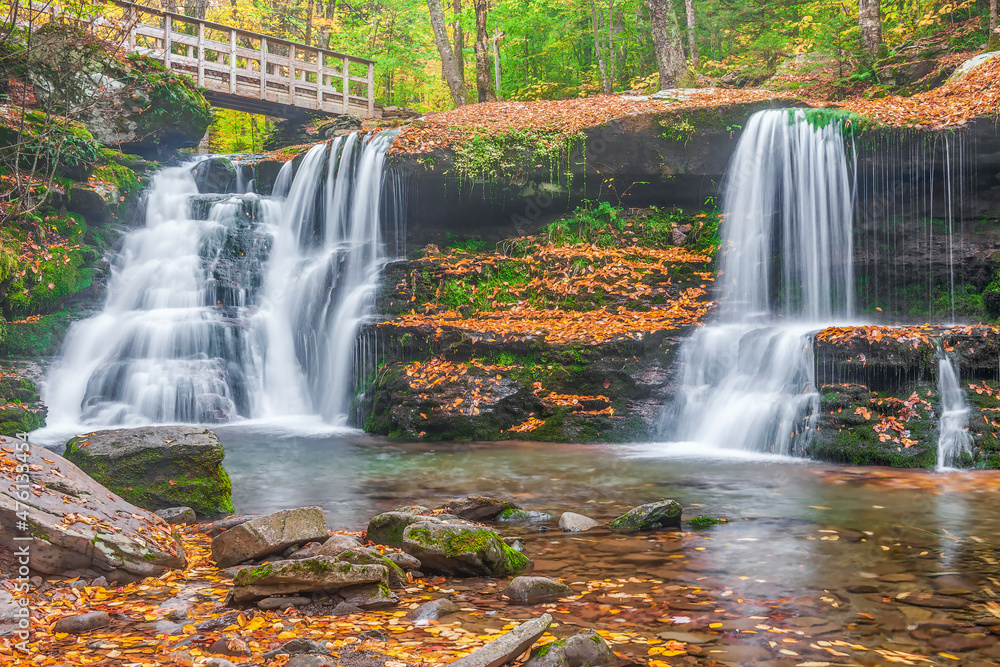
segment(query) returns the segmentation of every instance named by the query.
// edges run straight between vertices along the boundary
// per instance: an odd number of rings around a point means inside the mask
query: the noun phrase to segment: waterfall
[[[353,396],[359,326],[373,315],[378,276],[387,258],[387,245],[398,248],[398,239],[383,239],[382,214],[383,198],[383,164],[395,131],[370,136],[354,133],[311,148],[293,174],[291,162],[282,167],[270,197],[260,197],[241,175],[232,195],[199,193],[190,165],[167,168],[156,174],[149,190],[144,223],[127,234],[112,266],[106,301],[99,313],[72,326],[59,358],[46,379],[44,394],[50,409],[50,424],[107,426],[167,422],[219,423],[244,418],[287,419],[308,416],[336,425],[345,425]]]
[[[955,366],[948,356],[939,340],[935,340],[936,354],[938,362],[938,376],[937,381],[942,415],[939,422],[939,431],[936,470],[951,469],[956,460],[960,455],[971,452],[973,439],[968,430],[970,409],[959,381],[959,375]]]
[[[715,322],[699,329],[681,348],[682,374],[678,399],[667,412],[667,426],[674,438],[711,446],[788,454],[799,452],[807,440],[820,403],[815,386],[811,333],[836,319],[849,317],[853,311],[852,230],[853,191],[846,141],[839,123],[814,121],[801,110],[772,110],[760,112],[751,117],[729,166],[723,189],[722,257],[719,284],[721,299]]]

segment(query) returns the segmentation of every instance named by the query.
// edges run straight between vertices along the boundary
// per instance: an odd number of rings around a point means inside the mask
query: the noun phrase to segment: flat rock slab
[[[945,609],[962,609],[970,605],[969,601],[961,598],[923,593],[912,593],[905,596],[897,596],[894,601],[921,607]]]
[[[0,545],[15,550],[25,543],[13,541],[13,537],[25,533],[18,528],[18,513],[27,513],[28,531],[34,538],[30,550],[30,568],[45,574],[59,575],[70,570],[106,576],[108,580],[136,579],[161,575],[171,569],[183,569],[187,563],[184,552],[166,524],[152,513],[137,507],[110,492],[68,460],[40,446],[4,435],[0,440]],[[31,488],[15,489],[15,477],[26,472]],[[19,472],[18,465],[28,468]]]
[[[236,603],[279,595],[288,595],[307,592],[335,590],[355,585],[383,582],[387,576],[387,569],[380,565],[355,565],[324,556],[318,556],[310,559],[275,561],[253,568],[241,570],[234,578],[233,598]]]
[[[214,539],[211,544],[213,557],[220,568],[226,568],[248,560],[255,559],[283,551],[291,546],[314,541],[325,541],[329,533],[321,507],[306,507],[281,511],[247,521],[227,530]]]
[[[546,613],[539,617],[528,621],[472,653],[448,664],[454,667],[499,667],[513,661],[535,643],[544,633],[552,622],[552,617]]]
[[[218,516],[232,513],[231,482],[222,464],[224,450],[216,435],[205,427],[173,425],[99,431],[74,437],[67,442],[64,456],[101,483],[136,505],[151,510],[185,506],[204,516]]]

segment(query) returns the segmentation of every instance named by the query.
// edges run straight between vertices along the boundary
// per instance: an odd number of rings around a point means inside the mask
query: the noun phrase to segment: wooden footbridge
[[[117,34],[123,49],[155,58],[171,70],[188,75],[204,88],[206,98],[215,106],[271,116],[291,117],[303,111],[332,115],[351,114],[367,119],[378,116],[374,100],[374,61],[360,58],[120,0],[105,0],[106,11],[85,20],[98,30]],[[56,3],[34,3],[34,10],[58,16],[62,13]]]

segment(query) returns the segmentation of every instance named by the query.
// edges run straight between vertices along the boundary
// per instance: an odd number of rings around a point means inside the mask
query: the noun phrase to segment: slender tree
[[[687,31],[689,50],[689,57],[692,67],[698,68],[700,59],[695,35],[696,23],[693,0],[685,0],[685,5],[687,25]]]
[[[434,35],[434,40],[442,60],[442,68],[445,79],[456,107],[466,104],[462,80],[458,71],[458,65],[447,32],[444,15],[440,0],[427,0],[432,28]]]
[[[464,64],[464,58],[465,38],[461,24],[462,4],[461,0],[454,0],[453,7],[454,15],[453,30],[454,50],[455,58],[458,64],[458,70],[460,78],[464,86],[465,79]]]
[[[614,0],[608,0],[608,17],[607,21],[608,31],[608,75],[605,94],[612,94],[615,76],[616,62],[615,58],[614,29]]]
[[[474,0],[476,19],[476,38],[475,47],[476,69],[476,81],[478,100],[480,102],[496,101],[496,96],[493,89],[493,77],[487,27],[489,0]]]
[[[988,47],[994,49],[1000,47],[1000,34],[998,26],[998,17],[997,0],[990,0],[990,22],[989,27],[990,33],[988,39]]]
[[[609,95],[612,85],[607,75],[607,70],[599,36],[600,20],[595,1],[591,0],[591,14],[595,54],[598,64],[602,87],[602,91]]]
[[[645,0],[650,14],[651,32],[658,70],[660,75],[660,90],[675,87],[685,67],[684,56],[678,21],[671,6],[664,0]]]
[[[880,0],[859,0],[859,23],[862,48],[872,61],[878,58],[883,46],[880,5]]]

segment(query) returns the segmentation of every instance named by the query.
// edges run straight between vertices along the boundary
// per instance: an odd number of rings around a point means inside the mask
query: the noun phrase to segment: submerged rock
[[[183,506],[191,507],[198,514],[208,516],[232,513],[231,484],[228,475],[221,464],[225,453],[216,435],[205,427],[191,426],[158,426],[132,429],[106,430],[72,438],[67,442],[65,456],[94,478],[134,504],[152,510]]]
[[[0,547],[13,551],[23,544],[12,540],[25,532],[33,537],[30,550],[30,567],[36,572],[59,575],[71,570],[93,578],[101,574],[111,581],[134,580],[149,576],[159,576],[171,569],[184,568],[187,563],[182,547],[160,518],[115,496],[72,463],[45,448],[10,437],[3,437],[0,459],[12,464],[0,466]],[[28,478],[38,495],[25,490],[21,493],[14,487],[17,464],[28,466]],[[27,506],[27,532],[18,528],[18,511],[22,513]],[[86,517],[86,521],[74,519],[76,511]]]
[[[467,656],[449,663],[449,667],[499,667],[513,661],[531,646],[545,633],[552,621],[552,617],[547,613],[539,617],[528,621],[524,623]]]
[[[572,588],[565,584],[546,577],[536,576],[518,576],[513,579],[508,587],[504,592],[504,596],[513,604],[528,605],[556,600],[573,594]]]
[[[96,611],[87,613],[63,617],[56,622],[53,628],[53,632],[59,633],[82,634],[96,629],[105,627],[110,624],[110,618],[107,612],[101,611]]]
[[[430,621],[435,621],[448,614],[454,613],[460,610],[459,606],[447,598],[439,598],[439,599],[428,602],[414,609],[408,614],[408,618],[416,624],[421,625],[427,624]]]
[[[225,568],[250,560],[281,552],[294,545],[327,539],[327,526],[322,510],[318,507],[308,507],[280,511],[242,523],[222,533],[212,541],[212,556],[220,568]]]
[[[673,500],[663,500],[657,502],[645,504],[630,510],[610,523],[611,529],[628,532],[668,528],[680,528],[682,508],[680,504]]]

